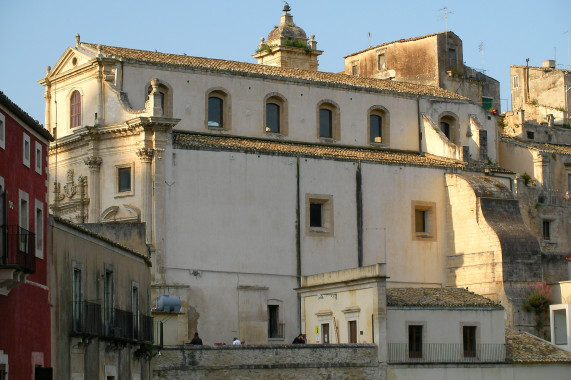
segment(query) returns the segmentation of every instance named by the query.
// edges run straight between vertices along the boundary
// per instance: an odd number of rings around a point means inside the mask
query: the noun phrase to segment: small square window
[[[332,196],[328,195],[324,195],[306,194],[306,230],[311,235],[322,235],[324,234],[333,235],[333,211]]]
[[[527,131],[526,134],[528,139],[533,140],[534,140],[534,132],[530,131]]]
[[[118,192],[127,192],[131,191],[131,168],[129,167],[121,167],[123,168],[118,168]]]
[[[413,240],[423,240],[436,241],[436,229],[435,206],[434,202],[413,201],[412,206],[412,226]]]

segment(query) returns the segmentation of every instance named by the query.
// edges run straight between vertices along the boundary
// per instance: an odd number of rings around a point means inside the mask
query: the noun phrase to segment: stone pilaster
[[[149,96],[149,100],[151,101],[152,111],[152,116],[157,116],[159,117],[164,116],[164,111],[162,107],[163,101],[163,95],[159,90],[159,86],[160,82],[157,78],[153,78],[151,81],[152,90]]]
[[[146,240],[147,244],[152,244],[153,228],[153,223],[152,212],[153,208],[152,195],[152,162],[155,152],[155,150],[151,148],[142,148],[137,151],[137,155],[141,161],[142,166],[141,171],[142,195],[143,202],[142,215],[142,221],[146,223]]]
[[[87,182],[91,185],[88,188],[88,193],[90,201],[89,205],[88,218],[88,223],[95,223],[99,222],[100,208],[100,169],[102,161],[102,158],[97,156],[91,156],[84,159],[84,163],[89,169],[89,178]]]

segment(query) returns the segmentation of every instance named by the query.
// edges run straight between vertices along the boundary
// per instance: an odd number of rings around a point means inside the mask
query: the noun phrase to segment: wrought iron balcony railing
[[[137,314],[119,309],[115,308],[111,309],[109,313],[109,323],[106,324],[103,317],[102,308],[100,304],[83,301],[72,302],[73,317],[72,330],[72,335],[86,335],[95,336],[111,340],[115,340],[145,343],[150,343],[154,341],[154,335],[157,331],[153,324],[153,320],[150,316],[142,314]],[[160,330],[162,341],[162,327]]]
[[[16,225],[2,225],[0,228],[0,267],[17,269],[30,274],[35,272],[35,234],[23,228]]]
[[[73,328],[72,330],[74,334],[98,336],[102,334],[101,307],[99,304],[85,301],[77,301],[73,303]]]
[[[467,349],[461,344],[446,344],[430,343],[412,347],[407,343],[388,343],[388,363],[417,363],[421,362],[428,363],[452,363],[475,362],[503,362],[506,358],[506,353],[505,344],[477,344],[473,347]]]

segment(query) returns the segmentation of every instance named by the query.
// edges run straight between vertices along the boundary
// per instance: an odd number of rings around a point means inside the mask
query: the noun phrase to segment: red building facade
[[[48,258],[46,239],[48,209],[47,200],[47,156],[49,144],[54,139],[46,130],[0,91],[0,380],[40,379],[51,379],[50,307],[48,300],[47,268]]]

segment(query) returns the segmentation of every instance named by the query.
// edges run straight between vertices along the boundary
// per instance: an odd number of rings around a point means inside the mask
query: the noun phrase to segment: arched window
[[[280,131],[280,106],[275,103],[266,103],[266,132],[279,133]]]
[[[287,102],[283,96],[277,92],[273,92],[266,95],[264,99],[264,131],[267,133],[274,133],[283,135],[287,135],[288,130],[287,126],[288,122],[287,106]]]
[[[224,104],[222,99],[216,96],[212,96],[208,98],[208,127],[223,127],[223,108]]]
[[[322,108],[319,111],[319,136],[326,138],[333,138],[332,117],[332,112],[330,109]]]
[[[459,144],[459,136],[460,136],[458,119],[455,115],[449,112],[446,112],[440,116],[439,121],[439,126],[444,135],[446,136],[449,141],[455,144]]]
[[[368,111],[368,128],[367,130],[369,143],[374,144],[378,144],[389,145],[390,138],[389,121],[389,112],[383,106],[375,105],[370,107]]]
[[[317,109],[317,130],[318,138],[340,140],[340,114],[338,105],[331,100],[324,100],[319,103]]]
[[[207,92],[205,116],[206,116],[205,125],[206,128],[215,130],[219,129],[230,130],[231,124],[231,110],[230,97],[224,89],[212,89]]]
[[[70,98],[70,128],[79,127],[82,121],[81,114],[81,96],[80,92],[76,90],[72,94]]]

